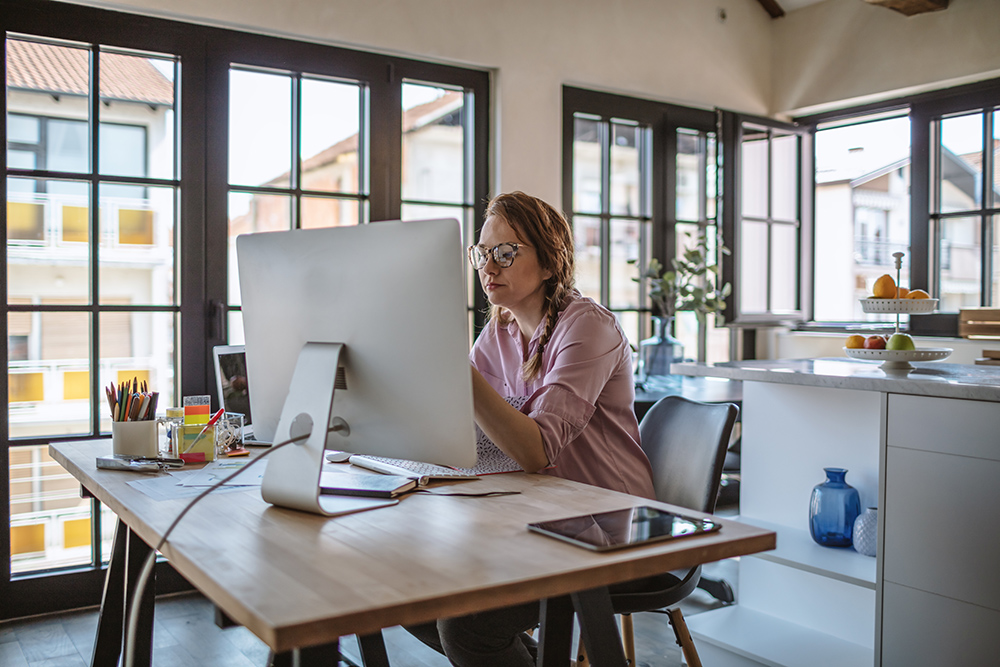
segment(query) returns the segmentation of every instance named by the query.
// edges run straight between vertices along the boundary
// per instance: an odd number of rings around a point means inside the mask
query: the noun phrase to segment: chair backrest
[[[641,446],[651,463],[656,496],[660,501],[708,513],[714,512],[721,482],[722,470],[729,441],[739,410],[735,404],[729,403],[714,404],[697,402],[678,396],[667,396],[652,406],[639,425]]]

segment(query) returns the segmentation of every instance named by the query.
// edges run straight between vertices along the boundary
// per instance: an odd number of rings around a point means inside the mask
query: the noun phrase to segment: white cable
[[[211,492],[228,482],[273,452],[292,443],[307,439],[311,435],[307,433],[274,445],[267,451],[251,460],[228,476],[207,488],[192,500],[178,515],[164,533],[157,545],[153,548],[145,560],[133,593],[126,631],[124,652],[125,656],[125,667],[134,667],[135,637],[137,631],[138,619],[139,599],[153,570],[156,554],[165,544],[168,537],[180,521],[191,508]]]

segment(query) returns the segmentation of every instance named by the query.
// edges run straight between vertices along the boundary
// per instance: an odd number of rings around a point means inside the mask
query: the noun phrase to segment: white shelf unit
[[[741,455],[741,521],[777,531],[777,549],[740,559],[737,605],[692,616],[687,622],[707,665],[768,665],[774,667],[830,665],[875,665],[875,636],[877,560],[848,549],[820,547],[808,533],[808,504],[813,487],[824,480],[823,467],[847,468],[847,482],[858,489],[863,507],[878,506],[880,440],[883,429],[883,395],[877,392],[744,381],[742,450]]]

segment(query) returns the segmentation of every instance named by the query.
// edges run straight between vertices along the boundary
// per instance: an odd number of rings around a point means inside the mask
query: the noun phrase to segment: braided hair
[[[555,327],[561,305],[567,296],[574,288],[574,247],[572,231],[568,222],[562,214],[550,205],[538,198],[517,191],[496,196],[487,206],[485,217],[496,216],[505,221],[525,243],[532,245],[536,251],[540,267],[553,275],[544,283],[545,309],[545,325],[535,353],[522,365],[521,374],[524,381],[529,382],[536,378],[542,369],[542,355]],[[496,325],[508,325],[513,319],[511,313],[502,307],[493,305],[490,310],[490,319],[495,320]]]

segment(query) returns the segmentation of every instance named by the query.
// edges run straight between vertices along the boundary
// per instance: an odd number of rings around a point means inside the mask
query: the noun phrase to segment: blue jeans
[[[525,632],[539,624],[539,602],[534,602],[442,620],[421,625],[405,627],[409,632],[425,644],[445,655],[455,667],[526,667],[535,665],[536,644]]]

